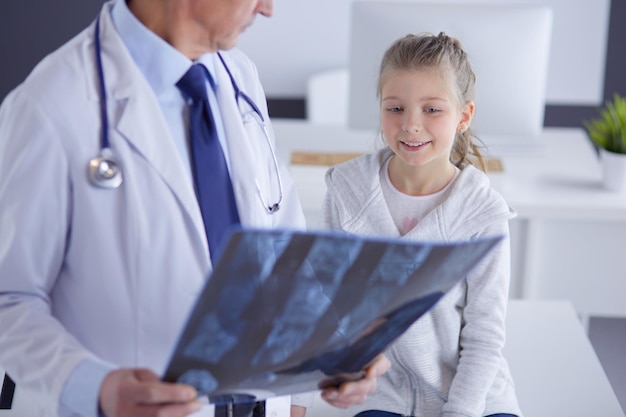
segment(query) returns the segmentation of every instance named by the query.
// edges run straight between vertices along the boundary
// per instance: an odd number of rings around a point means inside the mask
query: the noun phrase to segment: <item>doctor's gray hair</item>
[[[377,90],[377,97],[381,99],[382,86],[392,73],[399,70],[418,70],[426,68],[436,68],[441,70],[443,75],[450,81],[451,93],[456,97],[459,107],[474,100],[476,78],[471,66],[467,55],[458,39],[449,36],[442,32],[438,36],[431,33],[409,34],[395,41],[385,53],[381,62]],[[485,164],[478,145],[474,141],[475,136],[469,128],[461,132],[457,132],[450,158],[451,162],[461,169],[470,163],[485,171]]]

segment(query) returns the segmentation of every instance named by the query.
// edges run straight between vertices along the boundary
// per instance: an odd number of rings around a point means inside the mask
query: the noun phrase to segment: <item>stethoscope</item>
[[[255,123],[263,133],[267,146],[269,147],[278,188],[278,199],[276,203],[268,204],[266,199],[264,199],[258,179],[255,179],[257,194],[263,206],[268,213],[272,214],[278,211],[283,198],[283,189],[279,166],[266,124],[262,113],[252,99],[239,88],[230,70],[226,64],[222,55],[218,52],[217,54],[229,77],[235,94],[235,98],[241,114],[244,126],[249,123]],[[240,104],[241,98],[253,111],[242,111]]]
[[[103,125],[102,129],[101,148],[97,156],[89,160],[88,167],[88,176],[91,183],[96,187],[111,189],[117,188],[124,182],[121,167],[117,162],[109,145],[107,98],[102,60],[102,54],[100,38],[100,16],[97,17],[95,29],[95,52],[101,102],[100,107],[101,119]],[[235,98],[241,114],[244,126],[252,121],[257,124],[263,133],[267,145],[270,151],[278,189],[278,197],[276,202],[268,204],[262,193],[258,179],[254,179],[258,196],[265,210],[270,214],[276,213],[280,208],[283,198],[283,186],[278,162],[263,115],[253,100],[240,89],[231,73],[222,56],[218,53],[219,58],[227,72],[235,92]],[[241,112],[240,99],[250,107],[253,111]]]
[[[103,188],[107,188],[111,189],[119,187],[123,180],[122,171],[114,156],[109,144],[107,100],[101,51],[99,26],[100,24],[100,16],[97,17],[95,31],[95,45],[97,69],[99,81],[100,97],[101,95],[100,108],[102,125],[102,131],[101,148],[99,154],[95,157],[89,160],[88,167],[88,176],[93,185]]]

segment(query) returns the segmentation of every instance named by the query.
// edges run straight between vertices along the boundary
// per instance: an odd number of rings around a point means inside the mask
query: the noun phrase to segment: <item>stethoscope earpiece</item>
[[[267,207],[267,211],[271,214],[273,214],[277,212],[280,208],[280,204],[278,203],[276,203],[271,206],[269,206]]]
[[[112,189],[120,186],[123,180],[121,170],[118,164],[113,157],[109,148],[103,148],[99,155],[89,160],[88,169],[89,178],[92,184],[99,187]]]

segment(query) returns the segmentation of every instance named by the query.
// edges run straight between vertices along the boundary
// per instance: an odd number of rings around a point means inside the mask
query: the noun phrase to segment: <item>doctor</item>
[[[240,222],[243,226],[303,228],[304,220],[294,186],[285,169],[275,164],[272,133],[263,92],[253,63],[235,47],[238,37],[259,13],[269,17],[273,11],[273,0],[113,0],[104,4],[96,22],[41,62],[18,88],[8,95],[0,109],[0,364],[17,383],[17,389],[38,399],[44,416],[184,416],[200,409],[194,390],[186,385],[162,383],[158,380],[189,310],[211,269],[210,250],[195,189],[189,136],[189,105],[176,85],[194,62],[203,65],[211,76],[208,98],[232,185]],[[376,377],[387,370],[389,363],[384,357],[369,368],[367,378],[322,393],[330,403],[341,408],[360,401],[375,388]],[[241,119],[256,106],[259,114],[256,128]],[[277,204],[280,210],[267,210]]]

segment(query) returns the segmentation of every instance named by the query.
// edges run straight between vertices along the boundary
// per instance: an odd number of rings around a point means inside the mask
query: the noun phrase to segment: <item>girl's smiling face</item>
[[[388,145],[395,153],[397,162],[410,167],[429,167],[436,169],[448,170],[450,165],[449,159],[457,131],[465,130],[469,126],[474,108],[473,103],[459,104],[452,85],[448,78],[451,74],[438,68],[425,68],[414,70],[388,70],[381,86],[380,104],[381,108],[381,124],[384,137]]]

